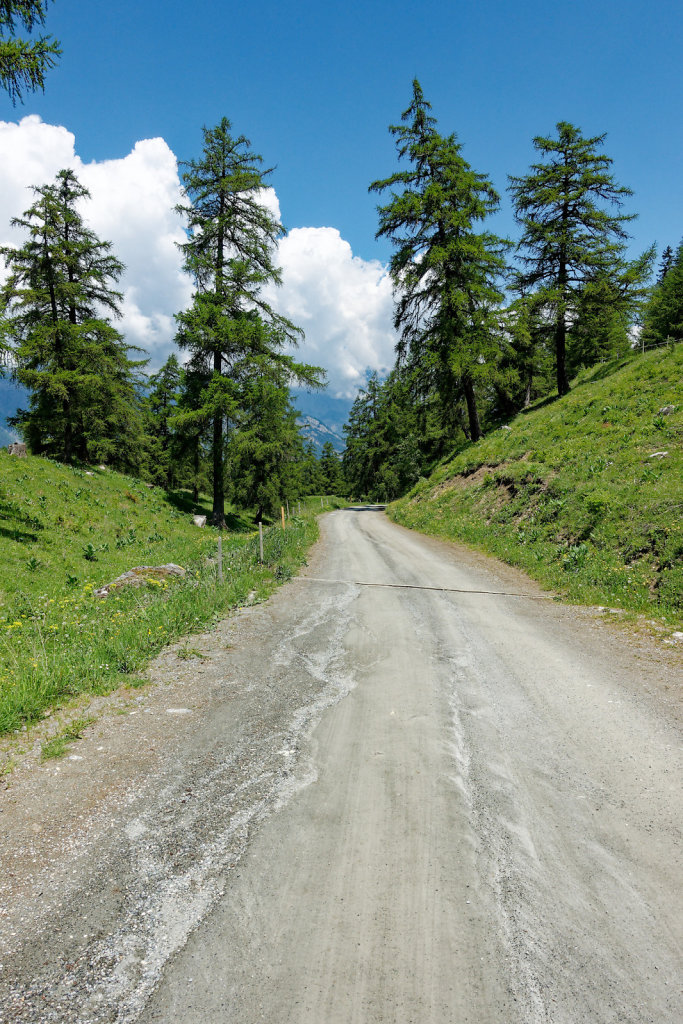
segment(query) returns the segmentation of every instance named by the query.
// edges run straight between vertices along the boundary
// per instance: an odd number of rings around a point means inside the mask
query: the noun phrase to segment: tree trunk
[[[193,501],[197,504],[199,497],[199,476],[200,454],[200,440],[198,434],[195,439],[193,458]]]
[[[483,436],[479,420],[473,383],[468,374],[463,381],[463,386],[467,407],[470,433],[472,441],[477,441]]]
[[[223,412],[214,413],[213,426],[213,499],[212,523],[221,529],[225,528],[224,487],[223,446]],[[214,350],[214,372],[220,374],[222,369],[221,362],[221,350]]]
[[[531,403],[532,388],[533,380],[533,373],[531,368],[528,373],[524,401],[524,408],[528,408]]]
[[[73,453],[73,438],[69,399],[64,399],[62,405],[64,420],[63,442],[64,446],[63,455],[64,461],[68,463],[71,461]]]
[[[559,257],[558,278],[560,301],[555,333],[556,365],[558,396],[562,397],[570,391],[566,368],[566,311],[567,263],[566,250],[563,244]],[[562,209],[562,235],[566,237],[569,214],[568,200],[565,199]],[[564,188],[566,197],[569,187],[569,182],[565,177]]]
[[[563,308],[557,320],[555,335],[557,384],[558,394],[560,397],[567,394],[570,390],[566,367],[566,321]]]

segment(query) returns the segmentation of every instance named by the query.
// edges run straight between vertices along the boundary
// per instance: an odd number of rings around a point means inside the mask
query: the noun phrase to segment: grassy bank
[[[568,396],[536,406],[477,443],[466,446],[387,510],[394,521],[430,534],[467,543],[523,569],[546,586],[579,603],[602,604],[653,615],[676,626],[683,618],[683,344],[672,350],[660,350],[587,371],[576,380]]]
[[[300,515],[291,518],[284,534],[277,524],[264,529],[264,565],[259,564],[258,536],[253,526],[233,513],[229,518],[231,529],[223,534],[224,582],[217,581],[217,532],[209,527],[201,529],[193,525],[187,495],[165,495],[163,491],[106,470],[73,469],[38,458],[17,459],[0,452],[0,734],[40,719],[46,710],[82,693],[105,694],[124,683],[135,684],[136,674],[166,643],[199,629],[249,598],[260,599],[298,570],[317,535],[316,512],[320,501],[305,502]],[[138,589],[123,588],[100,600],[92,592],[134,566],[167,564],[171,561],[188,570],[184,578],[150,582]]]

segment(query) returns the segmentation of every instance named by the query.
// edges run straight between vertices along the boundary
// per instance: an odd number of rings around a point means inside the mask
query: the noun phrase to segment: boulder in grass
[[[207,517],[204,515],[193,515],[193,521],[194,525],[198,527],[205,527],[207,522]]]
[[[172,563],[161,566],[139,566],[127,571],[110,583],[94,591],[94,596],[102,598],[108,596],[109,592],[128,586],[138,587],[148,583],[160,583],[171,577],[183,577],[187,574],[185,569]]]
[[[8,453],[15,456],[22,457],[27,457],[27,447],[25,443],[15,442],[8,445]]]

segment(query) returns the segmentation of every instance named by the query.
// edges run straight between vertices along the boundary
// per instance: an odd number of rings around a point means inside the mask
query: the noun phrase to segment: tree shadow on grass
[[[43,530],[44,526],[37,518],[22,511],[15,502],[0,498],[0,535],[19,542],[34,542],[38,540],[38,536],[35,530]]]
[[[188,515],[206,515],[210,524],[211,510],[208,500],[195,502],[190,491],[179,490],[165,492],[166,501],[179,512]],[[244,514],[229,509],[225,515],[226,529],[232,532],[252,532],[254,528],[254,522]]]

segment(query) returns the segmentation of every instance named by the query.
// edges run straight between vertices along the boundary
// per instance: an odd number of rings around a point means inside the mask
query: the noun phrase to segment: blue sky
[[[681,64],[683,16],[680,2],[580,0],[559,5],[533,0],[523,5],[493,0],[412,4],[404,0],[363,2],[220,4],[206,0],[88,3],[78,0],[56,0],[49,8],[47,29],[61,40],[64,52],[59,67],[49,74],[46,91],[15,107],[0,95],[0,119],[11,123],[35,113],[47,124],[63,126],[75,136],[75,150],[82,163],[122,160],[140,140],[160,137],[179,160],[200,154],[202,124],[213,125],[225,114],[275,169],[272,181],[286,228],[333,228],[350,248],[349,259],[387,262],[387,243],[376,241],[375,197],[367,195],[368,182],[395,169],[394,146],[386,128],[408,104],[412,77],[418,76],[443,132],[455,131],[472,166],[488,174],[503,197],[502,211],[489,227],[515,237],[515,228],[505,191],[508,173],[524,174],[533,158],[532,136],[551,133],[557,120],[570,120],[590,135],[608,133],[605,150],[613,158],[615,179],[635,190],[627,211],[640,214],[632,226],[634,254],[652,243],[677,245],[683,233],[683,165]],[[320,341],[318,357],[340,342],[339,336]],[[375,362],[387,364],[386,337],[378,345]]]
[[[550,132],[557,120],[572,120],[588,134],[608,133],[606,150],[614,159],[615,176],[637,192],[633,204],[642,222],[633,228],[641,247],[655,240],[675,244],[683,230],[683,89],[682,85],[683,7],[679,2],[581,0],[564,4],[491,2],[364,2],[234,3],[120,0],[112,4],[83,4],[82,0],[58,0],[50,7],[48,28],[63,41],[64,54],[59,69],[51,74],[45,95],[28,100],[24,109],[74,131],[83,160],[118,157],[140,139],[161,135],[180,159],[198,152],[201,124],[213,125],[225,114],[277,170],[274,179],[286,226],[334,225],[358,255],[386,257],[387,251],[375,241],[374,199],[365,192],[369,181],[393,170],[394,152],[386,127],[407,105],[412,77],[418,76],[443,130],[456,132],[471,163],[504,191],[507,173],[524,173],[532,157],[531,137]]]

